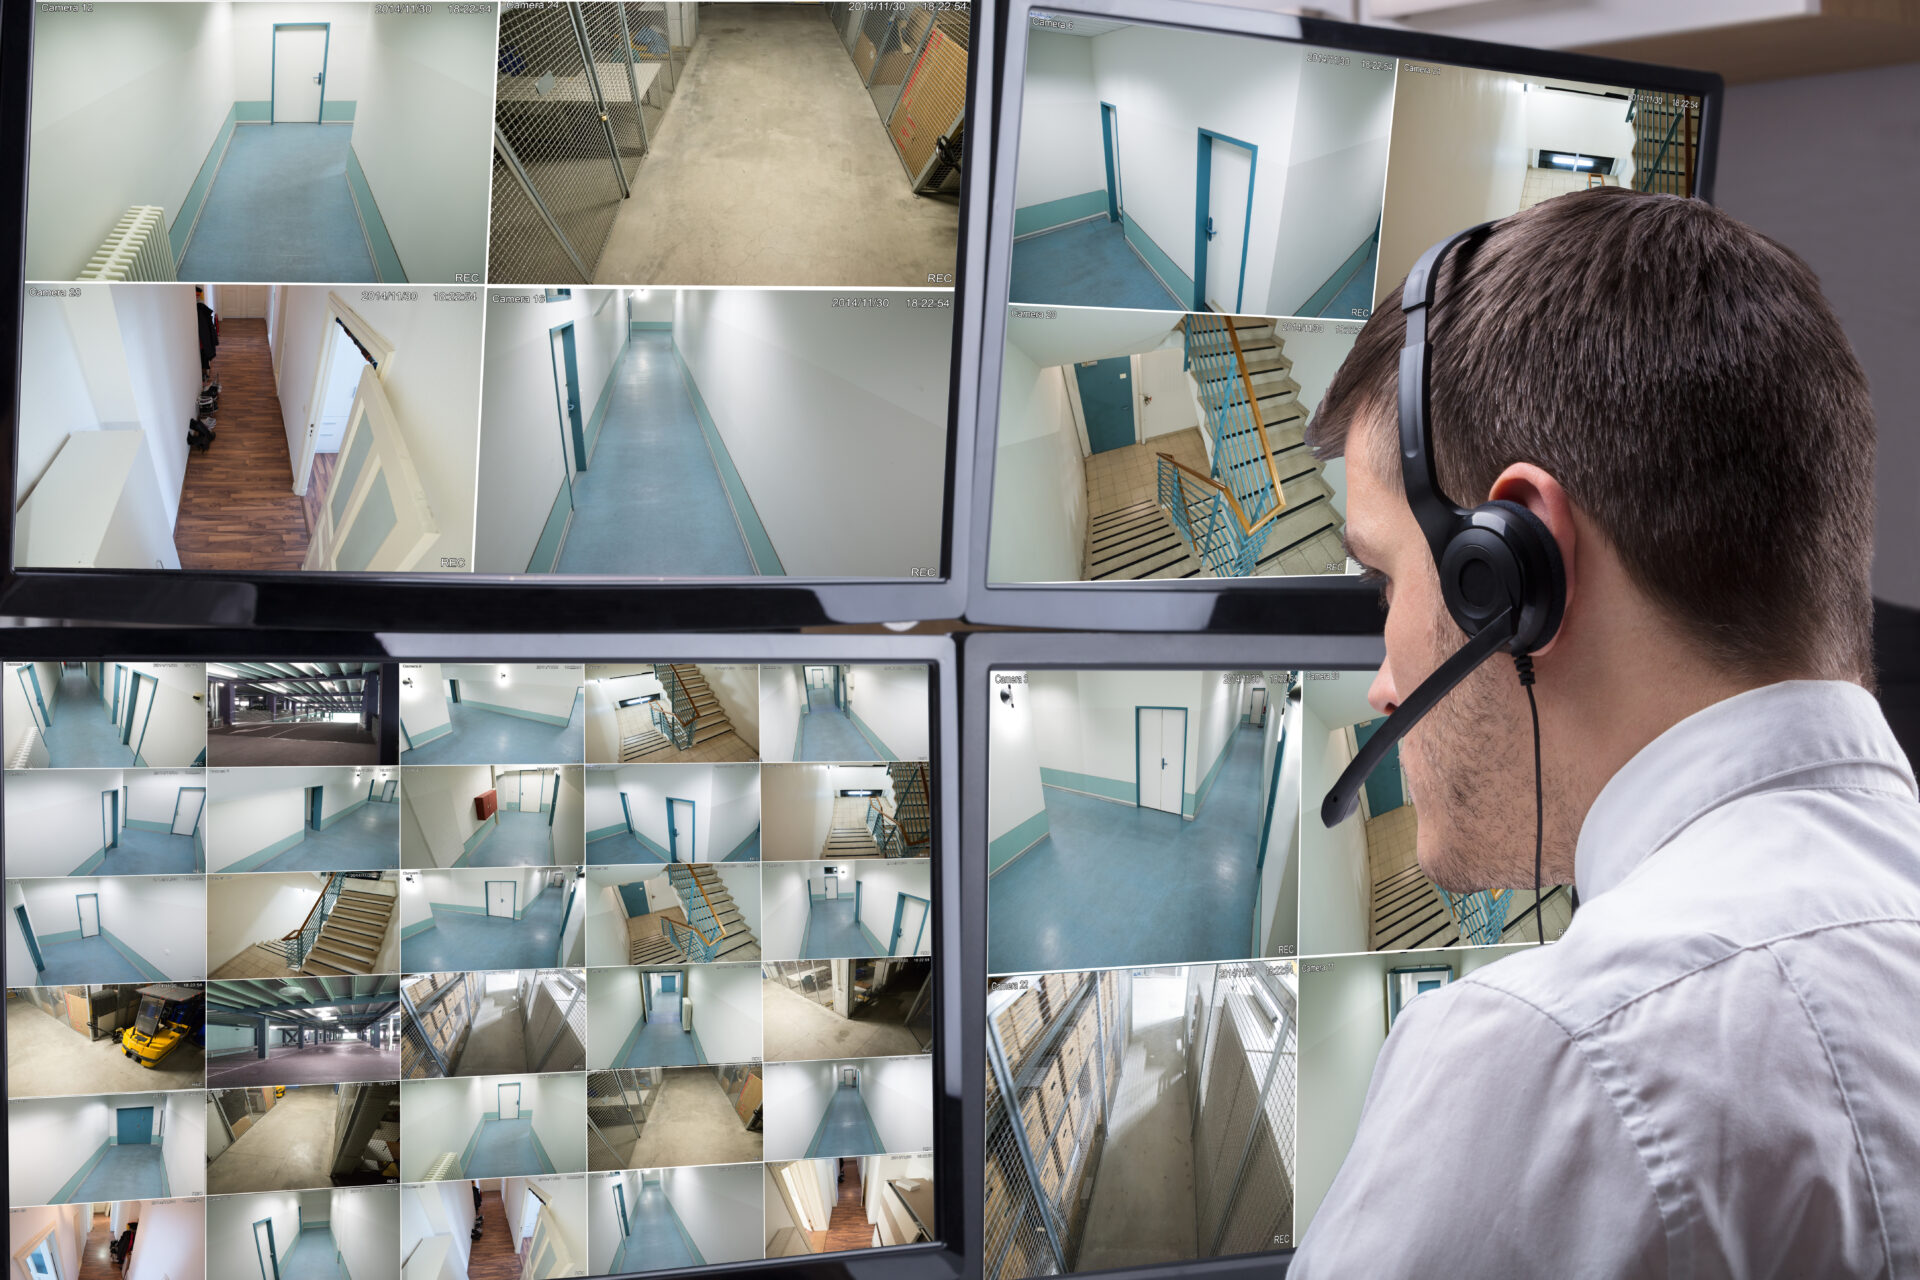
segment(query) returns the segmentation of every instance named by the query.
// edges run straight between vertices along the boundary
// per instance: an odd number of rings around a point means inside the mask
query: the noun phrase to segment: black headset
[[[1426,333],[1441,261],[1458,245],[1468,254],[1499,225],[1491,220],[1456,232],[1427,249],[1406,276],[1401,301],[1406,330],[1398,368],[1399,456],[1406,498],[1434,558],[1446,607],[1469,640],[1402,702],[1363,746],[1326,795],[1321,810],[1322,822],[1330,828],[1354,813],[1363,784],[1393,746],[1472,671],[1498,651],[1512,654],[1533,713],[1536,775],[1536,903],[1542,829],[1539,730],[1530,655],[1550,642],[1562,621],[1567,595],[1566,574],[1557,543],[1541,519],[1518,503],[1497,499],[1464,510],[1442,493],[1433,456],[1430,418],[1432,345]],[[1465,278],[1465,260],[1454,273],[1456,290]]]

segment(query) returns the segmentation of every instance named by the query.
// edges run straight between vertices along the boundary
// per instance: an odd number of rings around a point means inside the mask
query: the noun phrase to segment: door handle
[[[1214,220],[1210,215],[1207,220],[1206,231],[1206,237],[1210,240],[1215,237],[1216,233],[1214,225]]]
[[[323,74],[315,74],[313,82],[319,85],[323,83]]]

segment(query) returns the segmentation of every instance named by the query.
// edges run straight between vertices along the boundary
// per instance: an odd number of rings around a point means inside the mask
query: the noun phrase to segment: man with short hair
[[[1605,188],[1555,198],[1514,216],[1443,260],[1429,321],[1433,452],[1443,493],[1462,506],[1500,498],[1527,506],[1557,542],[1568,584],[1563,622],[1534,659],[1543,770],[1545,883],[1576,886],[1576,918],[1556,943],[1503,958],[1406,1005],[1381,1051],[1349,1155],[1307,1228],[1291,1276],[1887,1277],[1920,1274],[1920,818],[1914,774],[1871,695],[1872,408],[1865,378],[1811,272],[1793,253],[1700,201]],[[1397,361],[1405,330],[1397,284],[1363,330],[1307,433],[1321,456],[1347,456],[1348,546],[1383,588],[1386,657],[1368,700],[1389,713],[1466,640],[1443,604],[1433,557],[1404,495],[1397,450]],[[1532,886],[1536,813],[1532,721],[1513,660],[1496,653],[1409,733],[1401,747],[1424,872],[1454,892]]]

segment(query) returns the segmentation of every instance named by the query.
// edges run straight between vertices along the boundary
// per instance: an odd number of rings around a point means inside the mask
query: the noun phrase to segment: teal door
[[[1100,104],[1101,115],[1108,213],[1110,222],[1116,222],[1120,220],[1123,205],[1120,184],[1117,145],[1117,123],[1116,110],[1113,105],[1104,102]]]
[[[1403,806],[1406,802],[1398,760],[1398,743],[1385,754],[1380,764],[1369,777],[1365,788],[1370,815],[1377,816]],[[1355,733],[1358,745],[1362,747],[1385,722],[1385,716],[1355,727]]]
[[[150,1145],[152,1140],[153,1107],[125,1107],[117,1109],[116,1141],[118,1145]]]
[[[24,905],[15,906],[17,922],[29,951],[37,973],[44,969],[44,962]]]
[[[1129,356],[1081,363],[1075,367],[1086,423],[1090,452],[1095,454],[1135,444],[1134,408]]]

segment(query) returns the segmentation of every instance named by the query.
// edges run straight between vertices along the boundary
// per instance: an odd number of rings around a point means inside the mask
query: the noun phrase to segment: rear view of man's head
[[[1559,634],[1536,658],[1546,766],[1548,882],[1571,880],[1573,843],[1592,797],[1624,760],[1677,719],[1736,691],[1788,678],[1841,679],[1871,685],[1870,592],[1874,426],[1866,380],[1810,270],[1791,252],[1702,202],[1605,187],[1549,200],[1509,219],[1463,257],[1458,249],[1442,264],[1430,320],[1433,449],[1443,492],[1461,507],[1500,497],[1524,503],[1550,527],[1568,568],[1568,606]],[[1307,433],[1320,456],[1348,456],[1348,539],[1352,554],[1384,581],[1387,659],[1371,695],[1377,710],[1394,707],[1465,639],[1443,607],[1433,560],[1405,503],[1397,459],[1397,360],[1405,329],[1396,282],[1333,380]],[[1441,885],[1459,890],[1532,883],[1532,751],[1527,706],[1510,662],[1498,658],[1479,670],[1407,738],[1401,752],[1420,817],[1420,862]]]

